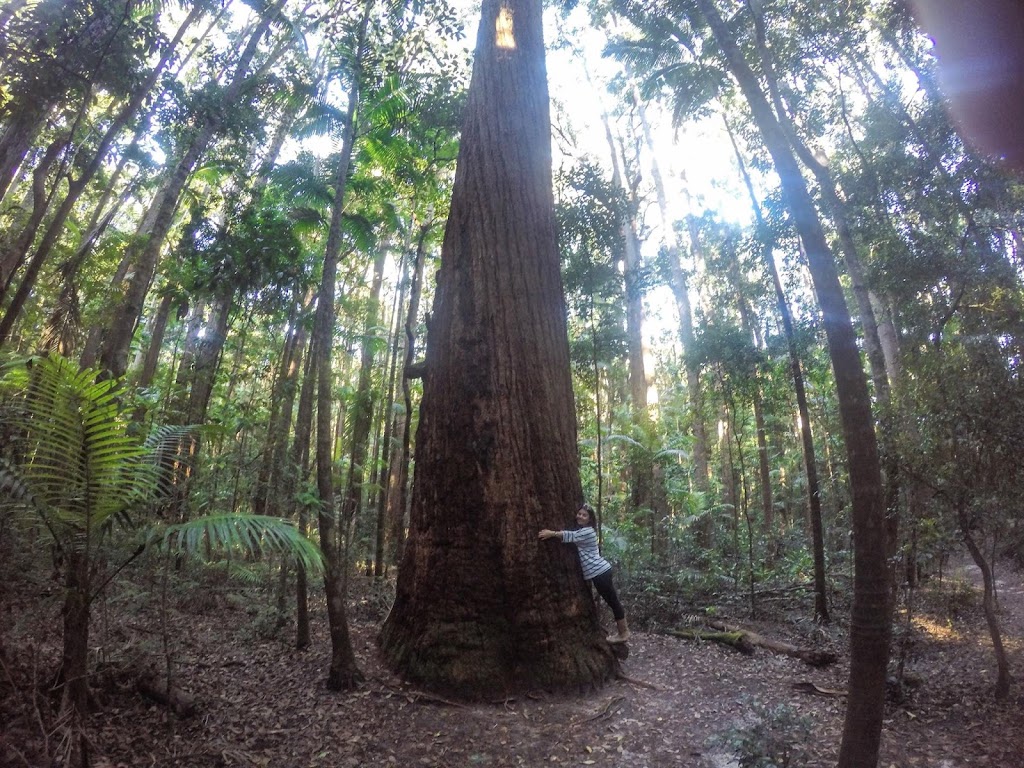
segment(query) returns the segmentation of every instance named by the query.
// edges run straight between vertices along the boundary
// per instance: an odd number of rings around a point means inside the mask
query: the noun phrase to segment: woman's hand
[[[540,540],[544,540],[554,538],[561,538],[561,532],[547,529],[543,529],[539,532],[538,537]]]

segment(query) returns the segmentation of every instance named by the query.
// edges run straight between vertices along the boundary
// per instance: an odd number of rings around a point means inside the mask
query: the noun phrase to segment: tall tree
[[[576,448],[576,430],[552,193],[549,104],[544,50],[541,0],[484,0],[453,194],[428,339],[409,536],[399,574],[395,601],[380,638],[387,661],[404,677],[430,687],[476,697],[539,685],[559,687],[603,683],[616,664],[598,626],[596,611],[572,551],[536,542],[539,528],[566,526],[582,499]]]
[[[317,385],[316,395],[315,452],[316,484],[319,500],[318,517],[321,545],[325,558],[325,583],[332,650],[327,682],[329,689],[340,690],[352,688],[362,678],[351,644],[345,607],[345,563],[341,549],[334,498],[333,472],[334,462],[334,446],[332,422],[332,361],[337,271],[343,243],[343,217],[350,165],[353,152],[358,105],[362,90],[363,66],[373,0],[365,0],[357,24],[348,71],[349,80],[345,117],[342,125],[341,150],[334,173],[334,195],[313,332],[314,366]]]
[[[231,79],[215,103],[204,104],[199,110],[194,131],[183,141],[175,160],[140,224],[137,233],[126,254],[133,266],[129,277],[113,283],[123,291],[112,313],[99,353],[101,367],[116,377],[126,372],[131,341],[142,313],[145,299],[157,268],[160,253],[171,226],[182,193],[196,164],[205,153],[217,132],[221,130],[227,117],[226,111],[220,108],[221,104],[238,105],[252,74],[250,68],[264,36],[270,29],[287,0],[277,0],[272,6],[265,8],[239,56]],[[84,355],[83,364],[90,365],[94,362]]]
[[[808,516],[810,520],[814,569],[815,603],[814,614],[817,621],[827,623],[831,620],[828,609],[824,539],[822,521],[820,485],[818,480],[817,463],[803,372],[796,340],[792,316],[772,250],[772,243],[768,233],[768,226],[741,153],[731,128],[726,124],[742,178],[750,199],[752,212],[762,241],[762,255],[765,267],[771,278],[777,308],[786,342],[789,362],[798,412],[807,491]]]
[[[721,16],[713,0],[696,0],[697,20],[708,24],[726,65],[742,91],[780,179],[783,195],[806,251],[809,269],[822,313],[835,380],[846,447],[852,497],[855,550],[854,604],[852,609],[850,687],[839,765],[843,768],[876,765],[880,745],[890,633],[886,527],[878,449],[866,376],[861,363],[856,337],[835,264],[816,210],[786,135],[728,25]]]

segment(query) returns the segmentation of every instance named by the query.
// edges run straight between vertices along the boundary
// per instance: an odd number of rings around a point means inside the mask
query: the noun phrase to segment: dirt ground
[[[321,614],[315,617],[313,648],[298,653],[282,639],[264,639],[270,611],[253,608],[253,596],[242,590],[172,601],[167,632],[175,682],[196,697],[196,715],[179,719],[136,693],[134,681],[141,665],[166,658],[156,605],[139,603],[146,591],[101,605],[93,635],[98,660],[108,659],[95,681],[96,696],[90,726],[95,766],[102,768],[250,766],[294,768],[318,766],[588,766],[721,768],[740,765],[737,755],[776,754],[791,745],[790,765],[834,766],[842,729],[847,668],[842,628],[820,630],[805,622],[779,620],[750,625],[764,635],[839,651],[840,663],[818,670],[792,658],[760,651],[749,657],[713,643],[699,643],[652,632],[634,632],[622,678],[587,696],[556,696],[541,692],[479,706],[445,702],[403,685],[380,665],[374,641],[384,609],[380,600],[355,600],[350,617],[355,652],[367,681],[350,695],[327,692],[322,682],[328,661],[326,631]],[[956,580],[920,591],[912,633],[903,615],[898,636],[908,638],[905,670],[910,684],[887,707],[881,767],[979,768],[1024,766],[1024,695],[1015,681],[1009,701],[998,705],[992,699],[995,665],[975,583],[981,583],[975,568],[963,562]],[[56,638],[32,638],[30,630],[58,605],[34,606],[35,622],[17,614],[29,606],[8,598],[3,619],[8,624],[0,681],[0,766],[46,766],[59,749],[41,671],[55,662]],[[1019,675],[1024,663],[1024,578],[1005,565],[1000,572],[1001,623],[1013,670]],[[809,693],[808,682],[826,693]]]

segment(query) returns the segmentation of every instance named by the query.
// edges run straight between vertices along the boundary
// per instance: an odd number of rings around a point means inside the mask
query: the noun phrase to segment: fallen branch
[[[836,660],[836,655],[831,652],[808,648],[803,648],[784,642],[764,637],[748,629],[716,620],[707,620],[708,626],[727,632],[740,632],[751,646],[760,647],[773,652],[797,658],[814,667],[821,667],[833,664]]]
[[[721,631],[686,628],[667,630],[668,635],[686,639],[717,642],[729,646],[746,655],[752,655],[755,651],[754,647],[748,642],[742,631]]]
[[[842,697],[847,695],[846,690],[840,690],[823,688],[812,682],[806,681],[801,681],[792,684],[792,688],[797,691],[813,695],[829,697]]]
[[[426,701],[432,703],[445,705],[460,708],[466,708],[465,704],[423,691],[412,689],[397,688],[381,680],[380,685],[383,690],[392,695],[405,697],[409,703],[414,703],[418,701]]]
[[[569,726],[574,726],[591,722],[608,717],[616,710],[620,707],[625,700],[624,696],[613,696],[600,710],[593,715],[578,721],[573,721]]]
[[[616,676],[616,680],[620,680],[636,686],[647,688],[652,690],[661,691],[666,690],[661,687],[651,683],[633,678],[620,672]]]

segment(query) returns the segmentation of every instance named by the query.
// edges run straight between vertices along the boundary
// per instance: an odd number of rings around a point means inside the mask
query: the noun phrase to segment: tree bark
[[[292,415],[306,340],[305,326],[296,323],[299,307],[295,305],[290,315],[280,359],[272,391],[268,421],[266,443],[252,496],[251,506],[254,514],[260,515],[267,514],[267,510],[276,508],[280,502],[281,474],[286,471],[285,464],[288,440],[291,430]]]
[[[644,358],[643,327],[644,323],[641,246],[637,232],[636,218],[639,205],[635,194],[636,178],[626,179],[619,162],[619,148],[622,143],[616,141],[607,112],[601,111],[613,170],[612,183],[628,201],[628,215],[623,216],[620,225],[620,257],[622,264],[626,306],[626,331],[628,379],[634,437],[641,445],[630,449],[630,503],[639,527],[648,527],[652,555],[655,551],[656,534],[654,476],[649,439],[652,427],[648,406],[648,384]]]
[[[284,476],[281,494],[286,502],[287,517],[291,518],[299,503],[297,496],[299,487],[307,481],[309,473],[309,459],[315,392],[316,370],[314,366],[315,357],[315,337],[310,336],[295,422],[295,427],[290,457],[291,466]],[[310,625],[308,611],[307,574],[299,562],[296,577],[296,648],[300,650],[307,648],[310,643]],[[308,511],[304,503],[299,507],[298,526],[301,533],[306,536],[308,528]]]
[[[402,347],[402,327],[404,323],[403,313],[408,286],[408,275],[407,256],[410,249],[407,240],[400,263],[400,285],[393,302],[389,327],[390,346],[386,378],[385,409],[383,416],[384,429],[378,448],[374,482],[380,490],[377,497],[375,542],[373,575],[376,580],[381,580],[386,570],[387,539],[389,531],[387,514],[391,472],[397,449],[394,436],[400,420],[395,408],[395,397],[399,367],[398,362]],[[386,462],[382,461],[382,457],[386,457]]]
[[[556,542],[537,542],[539,528],[567,527],[582,498],[565,312],[551,182],[550,120],[540,0],[484,0],[454,187],[428,338],[410,527],[393,606],[381,632],[385,660],[403,677],[431,689],[478,699],[536,687],[563,688],[603,683],[617,665],[600,630],[595,606],[583,583],[576,553]]]
[[[88,534],[82,551],[75,546],[66,551],[66,559],[65,598],[63,608],[63,649],[60,682],[62,687],[61,700],[61,715],[67,718],[69,738],[67,764],[79,768],[87,765],[87,743],[84,732],[88,713],[88,655],[90,620],[90,558],[88,552]]]

